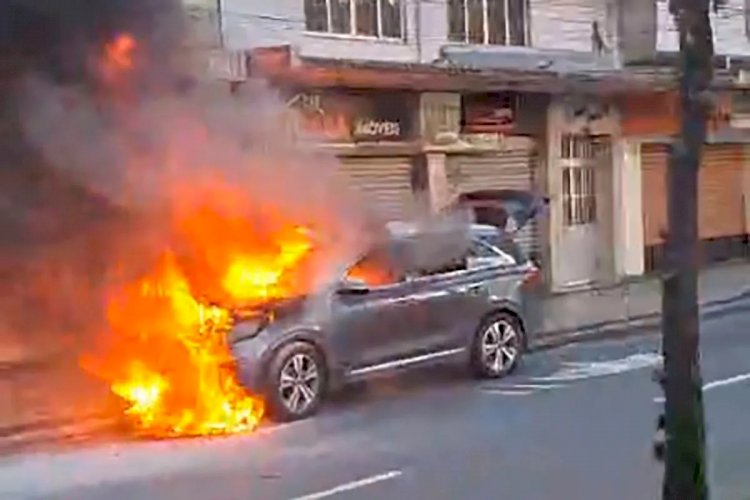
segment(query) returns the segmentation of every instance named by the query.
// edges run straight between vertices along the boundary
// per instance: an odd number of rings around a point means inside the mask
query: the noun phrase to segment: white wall
[[[290,44],[297,50],[300,56],[383,61],[412,62],[417,60],[416,27],[416,1],[410,0],[405,1],[405,18],[406,39],[402,41],[385,40],[321,33],[308,33],[305,29],[305,20],[302,0],[252,0],[223,0],[223,20],[226,48],[234,50],[245,50],[257,47]]]
[[[641,142],[631,139],[622,139],[617,141],[613,152],[615,161],[614,168],[614,248],[615,270],[618,277],[636,276],[644,274],[644,242],[642,200],[642,171],[640,151]]]
[[[572,252],[570,244],[566,242],[566,233],[563,223],[562,176],[562,161],[560,157],[561,136],[566,133],[577,133],[585,123],[579,119],[570,120],[567,116],[565,98],[552,100],[547,113],[547,192],[550,197],[549,223],[550,231],[550,262],[548,279],[553,291],[563,291],[569,284],[565,282],[566,268],[577,259],[588,259],[597,261],[596,275],[590,276],[593,280],[606,283],[615,280],[617,271],[617,259],[614,247],[616,243],[623,240],[616,232],[622,232],[622,225],[618,220],[622,215],[615,204],[622,195],[622,187],[618,179],[618,170],[622,168],[620,140],[620,113],[612,106],[607,117],[588,124],[591,134],[611,135],[612,141],[612,169],[598,174],[604,182],[597,187],[599,219],[597,231],[598,239],[595,248],[591,248],[594,254],[582,254],[586,249],[577,248]]]
[[[306,33],[302,0],[222,0],[224,41],[228,49],[240,50],[263,46],[289,44],[296,48],[301,56],[406,62],[431,62],[439,57],[441,47],[447,44],[447,0],[405,0],[406,39],[402,41],[382,40],[318,33]],[[591,52],[591,24],[594,19],[599,21],[609,46],[612,47],[613,19],[609,17],[607,5],[615,0],[530,0],[531,12],[532,48]],[[199,2],[212,0],[185,0]]]
[[[533,47],[543,49],[568,50],[587,52],[591,52],[592,48],[591,36],[592,32],[591,26],[593,21],[598,21],[607,45],[612,48],[613,42],[613,30],[612,23],[615,19],[608,14],[608,6],[609,0],[530,0],[532,43]]]
[[[745,30],[745,11],[744,0],[727,0],[726,7],[720,9],[718,13],[711,12],[711,18],[714,35],[715,54],[740,55],[750,55],[750,43]],[[658,22],[657,41],[657,50],[662,51],[676,51],[680,48],[677,31],[672,15],[668,12],[668,0],[657,0],[657,18]]]

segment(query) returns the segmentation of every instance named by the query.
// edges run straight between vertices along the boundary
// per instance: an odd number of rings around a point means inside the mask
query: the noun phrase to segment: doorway
[[[562,229],[560,237],[560,260],[559,273],[561,285],[566,288],[587,286],[600,280],[603,276],[609,263],[603,258],[606,252],[603,252],[608,233],[606,222],[609,216],[609,210],[604,200],[609,199],[612,159],[610,135],[564,134],[560,138],[560,163],[562,210]]]

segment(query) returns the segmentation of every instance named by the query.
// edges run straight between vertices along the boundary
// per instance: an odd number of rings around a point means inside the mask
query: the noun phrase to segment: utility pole
[[[663,286],[662,319],[664,367],[662,383],[666,401],[663,422],[665,433],[663,500],[708,500],[705,455],[705,434],[699,347],[698,270],[698,175],[711,105],[709,90],[713,76],[712,67],[713,45],[709,14],[710,0],[671,0],[670,8],[679,30],[680,56],[680,78],[681,130],[671,152],[667,176],[668,196],[668,228]]]

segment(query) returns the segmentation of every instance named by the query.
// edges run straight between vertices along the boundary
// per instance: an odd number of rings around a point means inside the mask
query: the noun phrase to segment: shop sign
[[[380,120],[374,119],[360,118],[355,121],[352,134],[355,139],[397,139],[401,137],[401,126],[399,121],[389,120]]]
[[[463,97],[463,108],[464,120],[463,132],[485,134],[489,133],[502,134],[512,133],[516,124],[517,101],[515,93],[493,93],[488,94],[468,95]]]
[[[411,123],[410,114],[413,108],[408,97],[400,94],[392,95],[341,93],[300,93],[287,103],[296,111],[298,128],[304,132],[332,142],[385,141],[400,141],[408,138],[411,133]]]

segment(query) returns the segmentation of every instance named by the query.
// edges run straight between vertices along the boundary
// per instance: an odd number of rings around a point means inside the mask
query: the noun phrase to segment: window
[[[515,241],[507,235],[503,236],[498,232],[496,235],[484,233],[476,236],[477,242],[485,246],[490,248],[493,252],[505,255],[515,263],[521,263],[525,261],[523,253],[521,249]]]
[[[372,250],[351,267],[347,273],[346,279],[360,282],[373,287],[391,285],[400,282],[403,278],[402,273],[398,272],[388,249],[383,247],[379,247]]]
[[[521,46],[529,44],[528,27],[528,0],[448,0],[448,12],[449,40],[458,42],[476,44],[507,45]]]
[[[304,6],[307,31],[323,32],[380,38],[403,39],[403,23],[402,0],[305,0]]]
[[[596,173],[598,162],[602,160],[608,160],[610,155],[609,141],[607,137],[578,134],[564,134],[561,140],[561,159],[571,161],[568,166],[563,168],[562,186],[564,218],[564,225],[571,226],[596,223],[597,218],[596,185]]]
[[[568,226],[591,224],[596,222],[595,170],[593,166],[579,166],[575,167],[568,167],[563,169],[563,191],[564,224]]]

